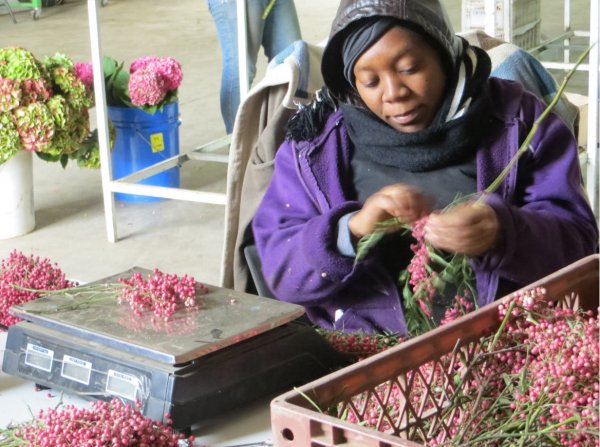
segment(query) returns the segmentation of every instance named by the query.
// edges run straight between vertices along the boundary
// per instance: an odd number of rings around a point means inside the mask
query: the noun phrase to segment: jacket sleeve
[[[527,152],[518,161],[518,167],[510,173],[503,193],[494,193],[487,197],[487,203],[494,208],[501,224],[501,236],[499,245],[491,252],[474,263],[484,270],[496,270],[499,279],[507,280],[522,287],[598,250],[598,230],[597,223],[585,194],[583,187],[576,140],[573,135],[556,114],[550,113],[542,123]],[[525,95],[519,124],[526,134],[546,106],[530,95]]]
[[[327,298],[346,285],[346,280],[353,270],[354,259],[340,254],[337,250],[337,222],[344,215],[359,208],[358,203],[342,201],[342,205],[334,205],[323,209],[324,205],[314,197],[316,186],[313,179],[299,173],[298,153],[291,142],[286,141],[277,152],[273,177],[253,220],[253,231],[257,247],[261,260],[264,278],[271,290],[278,299],[304,305],[313,305]]]

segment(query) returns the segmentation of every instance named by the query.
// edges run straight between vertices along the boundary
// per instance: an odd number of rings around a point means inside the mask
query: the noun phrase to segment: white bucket
[[[32,153],[21,150],[14,156],[4,163],[0,164],[0,239],[7,239],[25,234],[33,230],[35,226],[35,221],[33,187],[33,170]]]

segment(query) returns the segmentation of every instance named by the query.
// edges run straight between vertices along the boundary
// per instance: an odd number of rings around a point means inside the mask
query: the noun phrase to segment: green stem
[[[507,312],[499,328],[496,332],[492,341],[488,348],[488,353],[492,353],[499,338],[510,318],[512,311],[514,308],[516,304],[514,300],[512,300],[507,310]]]
[[[552,434],[576,432],[578,431],[569,429],[565,430],[554,430],[572,422],[576,422],[576,418],[572,417],[565,420],[540,430],[530,432],[526,431],[522,431],[514,433],[490,434],[484,434],[483,436],[467,440],[460,443],[461,446],[476,445],[481,445],[482,441],[507,439],[522,438],[527,439],[531,437],[547,436]]]
[[[484,191],[487,194],[494,192],[499,186],[519,159],[529,148],[529,146],[537,131],[541,123],[552,110],[559,100],[568,83],[578,67],[588,55],[594,44],[592,44],[579,58],[572,69],[567,74],[563,80],[556,94],[550,103],[543,112],[536,120],[519,149],[499,175]],[[484,194],[479,197],[478,202],[482,201],[485,194]]]
[[[271,0],[267,6],[262,16],[262,19],[265,21],[273,7],[277,0]]]

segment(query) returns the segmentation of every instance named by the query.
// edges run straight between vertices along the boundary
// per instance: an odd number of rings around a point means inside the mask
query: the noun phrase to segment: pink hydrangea
[[[144,69],[156,71],[158,73],[164,78],[165,84],[168,91],[176,90],[180,85],[183,78],[183,74],[179,62],[170,57],[162,58],[154,56],[146,56],[137,59],[130,65],[130,74],[133,74],[138,71]]]
[[[158,68],[160,72],[165,79],[166,84],[169,91],[175,90],[180,86],[183,76],[180,64],[176,60],[172,58],[168,57],[161,60],[158,64]]]
[[[80,62],[74,64],[74,67],[76,75],[81,81],[89,90],[93,89],[93,69],[91,63],[78,63]]]
[[[26,106],[22,106],[15,109],[13,113],[17,131],[21,139],[23,149],[30,152],[39,151],[43,152],[50,144],[55,132],[55,127],[52,115],[45,103],[36,102]]]
[[[0,112],[5,112],[13,109],[19,106],[21,100],[22,94],[18,80],[14,80],[0,77]]]
[[[128,86],[131,100],[135,106],[151,106],[158,105],[165,97],[168,91],[164,77],[149,65],[143,68],[137,70],[131,74]]]
[[[132,74],[138,70],[144,68],[151,63],[157,62],[161,60],[159,57],[153,56],[145,56],[137,59],[133,61],[130,67],[130,74]]]

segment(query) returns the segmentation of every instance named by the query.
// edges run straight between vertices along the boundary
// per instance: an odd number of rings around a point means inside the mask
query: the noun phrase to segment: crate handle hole
[[[294,439],[294,434],[292,430],[288,428],[284,428],[281,432],[282,437],[286,440],[289,441],[293,441]]]

